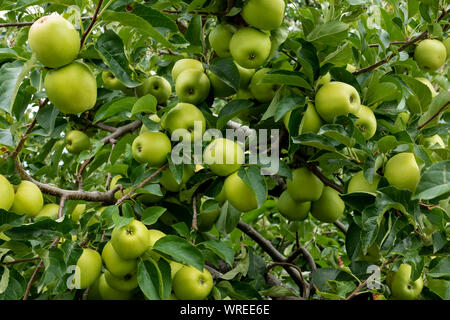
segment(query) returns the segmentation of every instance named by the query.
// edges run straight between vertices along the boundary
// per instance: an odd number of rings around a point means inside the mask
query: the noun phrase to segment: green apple
[[[445,149],[446,147],[444,142],[442,138],[437,134],[433,136],[425,138],[422,137],[420,140],[420,144],[421,144],[427,148],[431,148],[435,147]]]
[[[172,88],[170,82],[164,78],[160,76],[155,76],[148,77],[143,83],[143,84],[136,88],[136,92],[139,97],[149,94],[153,95],[157,100],[158,104],[165,104],[169,98],[172,92]]]
[[[375,115],[373,111],[369,108],[367,106],[361,105],[359,111],[355,114],[359,119],[355,121],[355,124],[360,130],[365,139],[368,140],[375,135],[377,127],[377,123]]]
[[[319,86],[329,83],[331,80],[331,75],[328,71],[326,74],[320,77],[319,78],[317,81],[317,86]]]
[[[280,87],[280,84],[264,83],[259,83],[264,77],[267,72],[272,70],[268,68],[262,68],[255,73],[251,79],[250,83],[249,88],[254,98],[260,102],[270,102],[273,98]]]
[[[121,91],[129,89],[118,79],[115,76],[112,72],[108,70],[109,71],[103,71],[102,74],[102,78],[104,85],[108,88],[112,90],[121,90]]]
[[[171,273],[172,281],[178,271],[185,266],[183,264],[173,261],[171,261],[169,262],[171,270]]]
[[[422,105],[420,99],[421,98],[414,95],[410,95],[406,100],[406,104],[408,108],[412,114],[421,113],[422,113],[428,110],[429,105]],[[428,79],[420,77],[414,79],[416,79],[426,85],[429,89],[431,93],[432,98],[434,98],[437,94],[432,84]]]
[[[233,207],[242,212],[247,212],[256,209],[258,206],[256,195],[252,188],[247,185],[238,175],[238,171],[226,177],[223,188],[225,189],[226,198]]]
[[[236,62],[235,63],[240,75],[240,88],[243,89],[247,89],[250,83],[250,81],[253,75],[255,74],[256,70],[254,69],[247,69],[241,66]]]
[[[121,291],[131,291],[138,287],[137,273],[129,274],[120,277],[113,275],[110,271],[106,270],[104,272],[105,279],[109,286],[114,289]]]
[[[219,24],[213,28],[210,33],[208,38],[212,49],[214,50],[219,57],[227,57],[231,56],[229,48],[229,44],[232,36],[235,31],[235,27],[231,25],[225,24]]]
[[[208,270],[204,269],[202,272],[195,268],[191,266],[183,266],[175,275],[172,286],[173,286],[173,290],[177,298],[181,300],[204,300],[210,293],[213,287],[213,279],[211,275]]]
[[[413,281],[411,279],[411,273],[412,269],[409,264],[401,264],[397,271],[392,275],[391,284],[391,289],[392,295],[394,299],[403,300],[414,300],[418,298],[423,288],[423,280],[421,275],[417,280]]]
[[[194,174],[194,170],[191,165],[185,164],[184,163],[183,169],[183,173],[181,182],[179,183],[176,181],[170,169],[165,169],[162,173],[162,175],[160,181],[161,185],[167,190],[173,192],[179,192],[181,189],[185,184]]]
[[[212,229],[213,226],[217,220],[220,214],[220,209],[217,201],[211,200],[207,200],[202,203],[202,204],[200,212],[198,215],[197,227],[200,232],[206,232]]]
[[[17,186],[11,211],[17,214],[21,215],[36,216],[42,208],[44,203],[42,193],[38,187],[32,182],[24,180]]]
[[[413,153],[408,152],[404,152],[396,155],[389,159],[385,167],[384,175],[390,184],[398,189],[405,189],[414,192],[415,189],[420,179],[420,170],[418,166]]]
[[[85,150],[89,150],[91,148],[91,144],[90,139],[86,134],[80,131],[76,130],[73,130],[69,132],[65,138],[66,145],[66,149],[71,153],[74,154],[78,154]]]
[[[175,85],[175,90],[178,97],[181,102],[196,104],[205,100],[209,93],[211,85],[208,76],[202,71],[194,69],[188,69],[181,72],[178,76]]]
[[[115,227],[112,233],[111,240],[114,249],[119,256],[124,259],[134,259],[138,257],[146,251],[148,246],[148,240],[149,236],[147,227],[143,223],[139,221],[134,219],[127,225],[120,228]]]
[[[184,134],[179,132],[183,138],[189,139],[192,141],[202,138],[204,133],[206,129],[206,120],[202,112],[195,105],[187,103],[179,103],[167,112],[165,116],[164,127],[173,135],[175,131],[179,129],[184,129],[188,131]]]
[[[376,193],[379,181],[380,181],[381,177],[382,176],[376,175],[373,178],[373,179],[372,183],[369,183],[366,179],[363,171],[360,171],[354,175],[350,180],[348,187],[348,193],[361,192],[372,193]]]
[[[239,89],[233,99],[249,100],[254,99],[254,97],[250,90],[251,89],[241,89],[243,88]],[[239,117],[241,117],[241,114],[246,113],[245,111],[240,114],[239,113]],[[247,111],[250,112],[250,110]]]
[[[303,168],[298,168],[292,171],[292,180],[288,178],[286,181],[287,189],[292,199],[298,202],[312,201],[316,201],[321,197],[324,186],[323,184],[317,176],[305,167],[301,167]]]
[[[102,266],[102,260],[100,254],[96,251],[88,248],[84,249],[76,264],[75,275],[75,287],[78,289],[86,289],[95,282],[100,275]]]
[[[230,41],[230,51],[233,58],[240,66],[249,69],[255,69],[263,65],[269,56],[271,48],[271,41],[269,35],[256,29],[249,27],[244,27],[234,33]]]
[[[59,205],[55,204],[45,204],[35,217],[48,217],[53,219],[57,219],[58,217],[59,209]]]
[[[74,222],[78,222],[82,215],[86,210],[86,204],[77,204],[73,210],[71,214],[71,218]]]
[[[323,124],[322,120],[318,114],[314,106],[311,102],[308,102],[306,110],[303,115],[299,128],[299,134],[308,133],[308,132],[317,133],[320,129]],[[289,123],[292,112],[291,110],[283,116],[283,121],[286,128],[289,132]]]
[[[175,83],[177,79],[179,74],[184,71],[188,69],[194,69],[199,71],[204,72],[204,69],[202,64],[200,61],[192,59],[179,59],[174,65],[172,69],[172,78]]]
[[[102,300],[101,293],[100,295],[99,289],[100,277],[98,277],[95,281],[90,287],[88,293],[88,300],[96,300],[94,301]]]
[[[46,75],[44,81],[45,90],[49,99],[62,113],[69,114],[75,114],[83,112],[93,108],[95,105],[97,97],[97,85],[96,80],[91,70],[85,64],[78,62],[74,62],[59,69],[49,70]]]
[[[450,56],[450,37],[447,37],[443,42],[443,43],[446,48],[446,53],[448,59]]]
[[[7,211],[11,208],[14,202],[14,197],[15,193],[14,192],[14,188],[10,182],[4,176],[0,174],[0,193],[3,197],[0,197],[0,209],[3,209]]]
[[[227,176],[238,170],[242,165],[245,159],[243,150],[241,146],[234,141],[223,138],[219,138],[214,140],[209,144],[205,150],[203,155],[204,163],[208,165],[211,171],[220,176]]]
[[[300,202],[293,200],[288,191],[284,191],[280,196],[277,202],[277,207],[281,215],[287,219],[291,221],[302,220],[306,219],[309,213],[311,206],[311,202],[308,201],[304,202]]]
[[[158,253],[152,250],[153,247],[156,242],[160,239],[166,236],[167,235],[163,232],[159,230],[154,229],[150,229],[148,233],[149,233],[148,244],[147,253],[156,261],[158,261],[161,257],[162,256]]]
[[[147,193],[139,194],[137,198],[139,200],[145,205],[148,206],[150,206],[164,198],[166,191],[165,189],[161,189],[161,191],[162,195],[153,194],[151,193]]]
[[[151,114],[148,118],[154,122],[159,123],[161,122],[161,120],[157,114]],[[147,127],[143,124],[140,129],[139,134],[141,134],[145,132],[150,131]]]
[[[132,292],[130,291],[123,291],[117,290],[111,287],[110,286],[107,282],[105,276],[104,272],[100,277],[99,279],[98,286],[98,290],[100,295],[103,300],[130,300],[132,296]]]
[[[422,70],[432,72],[436,71],[438,69],[445,63],[447,55],[447,51],[445,45],[440,41],[436,39],[427,39],[420,42],[415,49],[414,54],[414,59]]]
[[[323,222],[333,223],[337,220],[343,215],[345,207],[344,201],[340,197],[339,192],[328,186],[325,186],[322,193],[321,197],[316,201],[312,202],[311,209],[311,215],[320,221]]]
[[[169,138],[164,133],[160,132],[152,132],[148,131],[143,133],[136,138],[133,142],[132,147],[132,152],[133,158],[137,161],[141,163],[148,163],[152,167],[159,167],[167,162],[167,156],[172,150],[171,146],[171,142]]]
[[[318,91],[315,97],[315,106],[318,113],[326,122],[331,123],[333,122],[334,117],[341,115],[346,115],[350,113],[356,114],[360,108],[360,96],[356,89],[352,86],[343,82],[333,81],[322,86]]]
[[[221,205],[227,200],[226,198],[226,194],[225,189],[222,185],[222,188],[220,192],[215,196],[215,200],[219,202],[220,206]]]
[[[241,14],[244,20],[250,25],[259,29],[266,30],[272,30],[280,27],[282,23],[284,18],[285,8],[285,0],[248,0],[245,4],[242,10]]]
[[[209,70],[206,71],[206,72],[211,84],[212,88],[213,88],[214,96],[218,98],[228,97],[236,93],[235,89],[234,89],[228,85],[217,76]]]
[[[135,273],[137,269],[137,259],[124,259],[120,257],[114,249],[113,245],[109,240],[104,247],[101,254],[104,264],[111,274],[117,277],[123,277],[127,275]]]
[[[40,18],[34,22],[30,28],[28,35],[28,40],[31,51],[36,54],[39,61],[45,66],[49,68],[58,68],[68,64],[77,58],[80,48],[80,38],[79,34],[73,25],[61,16],[57,14],[52,14]]]
[[[396,120],[395,121],[394,126],[404,128],[406,128],[408,122],[410,118],[410,114],[407,112],[400,112],[397,116]]]

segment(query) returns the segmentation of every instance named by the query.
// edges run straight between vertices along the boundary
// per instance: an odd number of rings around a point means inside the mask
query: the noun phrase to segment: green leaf
[[[145,209],[142,215],[142,222],[147,225],[151,225],[155,223],[156,223],[160,216],[162,216],[167,210],[167,209],[162,207],[156,206],[152,207],[150,207]]]
[[[438,295],[438,296],[444,300],[450,300],[450,281],[448,280],[433,279],[429,279],[427,282],[426,286],[433,292]]]
[[[209,69],[214,74],[226,84],[230,87],[237,91],[239,90],[240,84],[240,76],[239,71],[232,58],[216,58],[210,62]]]
[[[225,126],[227,122],[242,112],[248,109],[254,105],[254,103],[248,100],[232,100],[222,108],[218,115],[217,128],[221,129]]]
[[[14,147],[14,143],[12,134],[11,133],[9,128],[7,129],[0,129],[0,145],[11,146],[9,147]]]
[[[167,15],[160,11],[156,10],[151,7],[154,4],[146,4],[142,5],[134,2],[134,7],[133,14],[134,14],[144,19],[149,23],[155,28],[163,28],[168,30],[174,33],[178,32],[178,28],[176,23]],[[155,34],[155,41],[160,37]]]
[[[10,113],[14,104],[18,90],[22,81],[32,68],[35,61],[34,57],[33,59],[24,64],[22,61],[17,60],[13,62],[3,64],[0,69],[0,110]]]
[[[299,107],[304,106],[305,102],[305,97],[303,96],[294,95],[290,95],[282,98],[281,99],[276,110],[274,118],[276,122],[280,120],[284,115],[296,107]]]
[[[292,139],[293,143],[315,147],[319,149],[321,149],[331,151],[335,151],[336,149],[340,144],[339,142],[333,139],[331,139],[325,136],[320,136],[316,134],[310,133],[305,133],[293,138]]]
[[[133,107],[137,100],[137,97],[125,97],[117,100],[114,100],[108,103],[103,105],[96,113],[94,119],[94,123],[98,122],[120,113],[124,113],[126,118],[129,118],[131,115],[131,111]]]
[[[295,71],[281,70],[272,70],[265,74],[263,78],[259,83],[281,84],[294,86],[304,88],[309,90],[313,90],[311,86],[305,78],[304,74]]]
[[[419,120],[419,126],[421,126],[431,119],[434,116],[442,109],[448,108],[450,99],[450,91],[443,91],[438,94],[438,95],[434,97],[428,109],[422,116]],[[425,126],[425,128],[429,125],[434,124],[439,120],[443,113],[444,112],[440,112],[438,116],[436,117]]]
[[[188,7],[186,8],[186,12],[189,12],[202,7],[205,4],[206,0],[192,0]]]
[[[233,207],[227,200],[222,206],[220,215],[216,223],[216,226],[218,230],[222,235],[226,235],[231,233],[236,227],[239,221],[241,216],[241,212]]]
[[[234,256],[234,252],[232,248],[224,242],[215,240],[209,240],[204,242],[203,242],[199,245],[201,245],[212,251],[227,263],[228,265],[233,266]]]
[[[450,175],[448,174],[450,171],[450,160],[438,162],[425,170],[420,179],[419,185],[417,187],[413,199],[419,199],[428,200],[436,198],[450,193]]]
[[[434,278],[445,277],[449,277],[450,275],[450,257],[445,257],[433,268],[427,273],[427,275]]]
[[[172,290],[172,277],[170,264],[164,259],[159,259],[158,263],[158,267],[161,274],[162,288],[162,290],[160,290],[160,295],[163,300],[167,300]]]
[[[0,48],[0,62],[1,62],[5,60],[14,59],[18,58],[18,54],[13,50],[9,48]]]
[[[347,24],[339,21],[330,21],[323,24],[319,24],[310,32],[306,38],[307,41],[313,42],[315,41],[330,45],[336,44],[345,39],[346,39],[349,27]]]
[[[139,287],[147,298],[151,300],[160,300],[161,298],[159,293],[161,285],[159,276],[159,272],[155,264],[149,261],[141,260],[138,265],[138,274],[137,276]]]
[[[138,99],[133,106],[131,111],[131,115],[134,115],[140,113],[149,113],[153,114],[156,113],[157,100],[153,95],[149,94],[146,95]]]
[[[201,47],[202,45],[202,17],[199,15],[193,15],[191,19],[187,30],[185,34],[185,38],[194,46],[198,46]]]
[[[286,287],[277,285],[269,288],[260,292],[261,295],[271,297],[277,297],[298,296],[292,290]]]
[[[153,249],[168,255],[170,256],[179,262],[194,266],[196,268],[201,271],[203,271],[204,263],[204,258],[200,250],[193,245],[189,242],[179,237],[171,235],[168,235],[158,240],[153,247]]]

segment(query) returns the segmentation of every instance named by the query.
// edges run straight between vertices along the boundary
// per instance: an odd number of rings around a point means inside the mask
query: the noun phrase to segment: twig
[[[62,218],[63,209],[65,204],[66,199],[67,198],[63,195],[60,200],[58,215],[59,220],[61,218]]]
[[[34,257],[30,258],[19,259],[9,262],[3,262],[0,264],[5,265],[12,265],[20,263],[32,261],[41,259],[39,258],[41,257]]]
[[[92,29],[97,19],[98,14],[101,6],[103,2],[103,0],[99,0],[94,14],[89,25],[88,26],[82,37],[80,41],[80,48],[82,48],[86,39],[88,35]]]
[[[347,233],[348,229],[344,224],[339,221],[335,221],[334,224],[337,228],[345,234]]]
[[[198,231],[197,219],[198,217],[197,211],[197,207],[196,194],[194,194],[193,199],[193,211],[192,226],[192,230]]]
[[[266,274],[273,268],[277,266],[281,266],[283,267],[287,266],[293,268],[295,268],[298,272],[301,278],[303,287],[303,298],[307,298],[308,294],[308,285],[305,280],[302,273],[301,269],[297,266],[291,263],[285,262],[273,262],[272,264],[268,266],[266,270]]]
[[[424,123],[418,127],[418,130],[420,130],[422,129],[434,119],[443,111],[447,108],[446,107],[450,104],[450,101],[448,101],[445,105],[440,108],[433,116]]]

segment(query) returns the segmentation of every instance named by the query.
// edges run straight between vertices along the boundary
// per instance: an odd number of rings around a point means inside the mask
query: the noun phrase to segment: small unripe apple
[[[250,25],[257,28],[264,30],[273,30],[281,26],[284,18],[285,6],[285,0],[248,0],[245,4],[242,10],[241,14],[244,20]]]
[[[271,48],[271,43],[270,36],[263,32],[253,28],[245,27],[235,32],[230,41],[230,51],[233,58],[240,66],[249,69],[254,69],[262,66],[269,56]]]
[[[232,36],[236,29],[231,25],[219,24],[213,28],[210,33],[208,38],[212,49],[214,50],[219,57],[227,57],[231,56],[229,48],[229,44]]]
[[[13,212],[21,215],[25,214],[29,216],[36,216],[43,206],[43,197],[42,193],[38,187],[32,182],[23,180],[18,186],[15,193],[14,200],[11,210]]]
[[[51,68],[58,68],[68,64],[77,58],[80,48],[80,38],[78,32],[72,24],[61,16],[57,14],[52,14],[40,18],[34,22],[30,28],[28,36],[28,40],[31,51],[36,54],[39,61],[45,66]]]
[[[267,72],[272,70],[268,68],[262,68],[255,73],[251,79],[250,83],[249,88],[254,98],[260,102],[270,102],[273,98],[280,87],[280,84],[264,83],[259,83],[264,77]]]
[[[411,266],[408,264],[401,264],[397,271],[392,275],[391,284],[390,284],[392,295],[394,299],[405,300],[413,300],[417,299],[421,292],[423,288],[423,280],[421,275],[416,281],[411,281]]]
[[[242,212],[247,212],[256,209],[258,206],[256,195],[252,188],[250,187],[239,177],[237,171],[226,178],[223,188],[225,189],[226,198],[233,207]]]
[[[85,212],[86,208],[86,204],[77,204],[73,210],[71,214],[71,218],[74,222],[78,222],[83,213]]]
[[[67,135],[65,139],[66,144],[66,148],[70,153],[74,154],[78,154],[83,151],[85,150],[89,150],[91,148],[91,144],[90,139],[86,134],[80,131],[76,130],[71,130]]]
[[[4,176],[0,174],[0,194],[2,195],[0,198],[0,209],[3,209],[8,211],[10,209],[14,202],[14,189],[11,183]]]
[[[369,108],[367,106],[361,105],[361,107],[357,113],[355,114],[359,119],[355,121],[355,124],[360,130],[365,139],[368,140],[374,136],[376,132],[377,127],[377,123],[375,115],[373,111]]]
[[[234,141],[222,138],[220,138],[212,141],[205,150],[203,155],[204,161],[209,167],[211,171],[218,175],[223,176],[227,176],[236,171],[241,167],[244,162],[244,153],[241,147]]]
[[[160,181],[161,185],[167,190],[173,192],[177,192],[181,190],[181,189],[194,173],[194,169],[190,165],[186,164],[183,167],[183,173],[182,178],[180,183],[177,183],[170,169],[165,169],[162,173],[162,175]]]
[[[414,59],[417,63],[421,69],[429,72],[433,72],[440,68],[445,62],[447,54],[446,46],[440,41],[436,39],[427,39],[420,42],[415,49],[414,54]]]
[[[114,74],[110,71],[103,71],[102,74],[102,78],[104,85],[108,88],[112,90],[121,90],[121,91],[129,89],[117,78],[116,78]]]
[[[413,153],[408,152],[404,152],[396,155],[389,159],[385,167],[384,175],[390,184],[398,189],[407,189],[413,193],[420,179],[420,170],[418,166]]]
[[[37,217],[43,217],[45,216],[53,219],[57,219],[58,217],[59,209],[59,205],[55,204],[47,204],[42,207],[42,208],[38,213],[36,216]]]
[[[174,65],[172,69],[172,79],[175,83],[177,79],[179,74],[184,71],[188,69],[194,69],[199,71],[204,72],[204,69],[202,64],[200,61],[192,59],[179,59]]]
[[[132,150],[133,158],[137,161],[141,163],[148,163],[152,167],[159,167],[167,162],[167,156],[171,151],[171,144],[170,140],[164,133],[160,132],[152,132],[148,131],[138,136],[133,142],[132,146]]]
[[[136,88],[136,92],[139,97],[149,94],[153,95],[157,100],[158,104],[165,104],[169,98],[172,92],[172,88],[168,80],[160,76],[154,76],[150,77],[146,79],[142,85]]]
[[[299,202],[294,200],[286,190],[280,196],[277,203],[277,207],[281,215],[282,215],[287,219],[291,221],[303,220],[306,219],[310,211],[311,206],[311,202],[308,201],[304,202]]]
[[[360,192],[375,193],[376,193],[379,181],[382,178],[378,175],[374,175],[372,183],[369,183],[364,176],[364,171],[360,171],[354,175],[350,180],[348,187],[348,193]]]
[[[292,198],[296,201],[301,202],[310,201],[314,201],[318,200],[321,196],[323,189],[324,185],[317,176],[305,167],[301,167],[303,168],[298,168],[292,171],[292,179],[286,179],[287,190]]]
[[[345,209],[345,205],[344,201],[340,197],[339,192],[329,186],[325,186],[322,193],[321,197],[317,201],[313,201],[311,207],[311,215],[320,221],[325,222],[332,223],[339,219],[343,214]]]

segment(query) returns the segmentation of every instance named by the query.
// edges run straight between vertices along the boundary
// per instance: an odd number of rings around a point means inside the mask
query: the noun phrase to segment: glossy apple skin
[[[213,279],[210,273],[205,268],[202,272],[191,266],[183,266],[175,275],[173,282],[173,290],[177,298],[181,300],[204,300],[208,296],[211,291],[213,287]]]
[[[172,280],[173,280],[177,272],[182,268],[185,266],[182,264],[174,261],[170,261],[169,263],[171,268],[171,274]]]
[[[191,133],[186,138],[193,141],[202,137],[205,131],[206,127],[206,120],[201,111],[195,105],[187,103],[178,103],[175,107],[168,111],[165,117],[164,126],[171,134],[174,134],[175,130],[180,129],[186,129]],[[197,122],[197,129],[195,126],[195,122]]]
[[[377,127],[377,123],[375,115],[373,111],[369,108],[367,106],[361,105],[359,111],[355,114],[359,119],[355,121],[355,124],[360,130],[365,139],[368,140],[374,136],[376,132]]]
[[[100,255],[97,251],[90,249],[83,249],[83,253],[79,258],[77,262],[77,267],[75,273],[75,285],[77,289],[85,289],[95,282],[100,275],[102,266],[102,260]]]
[[[311,207],[311,202],[308,201],[304,202],[298,202],[292,199],[291,195],[285,190],[280,196],[277,203],[277,207],[281,215],[283,215],[287,220],[294,221],[303,220],[307,218]]]
[[[158,261],[161,257],[162,256],[158,253],[152,250],[153,247],[156,242],[160,239],[166,236],[166,234],[158,230],[154,229],[150,229],[148,232],[149,236],[148,241],[148,246],[147,253],[156,261]]]
[[[204,163],[208,165],[211,171],[220,176],[227,176],[236,171],[241,167],[244,162],[244,153],[242,149],[236,142],[223,138],[219,138],[214,140],[209,144],[205,150],[203,155]]]
[[[149,236],[147,227],[141,222],[137,220],[132,220],[129,224],[120,228],[114,228],[111,238],[111,242],[116,253],[123,259],[134,259],[140,256],[147,250],[148,246],[148,242]]]
[[[235,63],[236,67],[237,66],[240,76],[240,89],[247,89],[250,83],[250,81],[253,75],[255,74],[256,70],[254,69],[247,69],[241,66],[236,62]]]
[[[76,130],[71,130],[67,135],[65,139],[66,144],[66,148],[70,153],[74,154],[78,154],[85,150],[89,150],[91,148],[91,144],[90,139],[86,134],[80,131]]]
[[[256,209],[258,205],[255,192],[239,177],[237,171],[229,176],[225,180],[224,186],[226,197],[226,199],[230,202],[233,207],[242,212],[247,212]]]
[[[133,294],[129,291],[120,291],[110,287],[106,280],[105,275],[104,273],[100,276],[98,284],[98,289],[100,296],[103,300],[130,300]]]
[[[441,41],[434,39],[427,39],[420,42],[416,47],[414,53],[414,59],[422,70],[429,72],[433,72],[440,68],[445,62],[447,55],[447,51],[445,45]]]
[[[312,103],[308,103],[306,110],[303,115],[299,128],[299,134],[308,133],[308,132],[317,133],[320,129],[323,124],[323,122]],[[288,111],[283,118],[283,121],[286,128],[289,132],[289,123],[292,111]]]
[[[311,209],[311,215],[320,221],[323,222],[333,223],[337,220],[343,215],[345,207],[344,201],[340,198],[339,193],[331,187],[325,186],[322,193],[321,197],[316,201],[312,202]]]
[[[175,90],[178,97],[181,102],[196,104],[203,101],[207,98],[211,86],[210,81],[206,74],[202,71],[194,69],[188,69],[181,72],[178,76],[175,85]]]
[[[354,175],[351,179],[348,186],[348,193],[361,192],[372,193],[376,193],[378,184],[381,177],[378,175],[374,175],[372,183],[369,183],[364,176],[364,171],[360,171]]]
[[[206,232],[212,229],[220,214],[220,210],[216,208],[216,210],[200,212],[198,216],[198,231],[202,232]]]
[[[334,118],[339,115],[346,115],[349,113],[356,114],[360,108],[360,96],[356,89],[352,86],[346,83],[335,81],[323,85],[318,91],[315,98],[315,106],[318,113],[327,123],[332,123]]]
[[[31,182],[23,180],[18,186],[15,193],[14,200],[11,211],[17,214],[23,215],[24,214],[30,216],[36,216],[43,207],[43,196],[40,190],[36,185]]]
[[[74,222],[78,222],[83,213],[85,212],[86,208],[86,204],[77,204],[71,214],[71,218]]]
[[[413,153],[404,152],[396,155],[389,159],[385,167],[384,175],[390,184],[398,189],[405,189],[414,192],[415,189],[420,179],[420,170],[418,166]]]
[[[157,100],[158,104],[165,104],[169,98],[172,92],[172,88],[170,82],[164,78],[160,76],[155,76],[150,77],[146,79],[142,85],[136,88],[136,92],[139,97],[149,94],[153,95]]]
[[[270,102],[273,98],[280,87],[281,86],[277,84],[265,83],[259,83],[264,77],[264,75],[268,72],[272,70],[268,68],[262,68],[255,73],[251,79],[250,83],[249,88],[254,98],[260,102]]]
[[[160,132],[152,132],[148,131],[143,133],[136,138],[133,142],[132,147],[132,153],[135,160],[141,163],[148,163],[152,167],[159,167],[167,162],[167,156],[171,151],[171,144],[170,140],[164,133]]]
[[[119,277],[115,276],[110,272],[106,269],[104,273],[105,279],[106,281],[111,288],[121,291],[131,291],[138,287],[137,273],[129,274]]]
[[[416,281],[411,281],[411,266],[408,264],[401,264],[397,271],[393,275],[391,281],[391,290],[393,298],[399,300],[414,300],[418,298],[423,288],[423,280],[421,276]]]
[[[47,204],[42,207],[42,208],[38,213],[36,216],[37,217],[43,217],[45,216],[53,219],[57,219],[58,217],[59,209],[59,205],[55,204]]]
[[[207,75],[210,81],[212,88],[213,88],[214,96],[219,98],[222,97],[228,97],[232,95],[237,92],[233,89],[233,88],[229,86],[217,76],[213,73],[211,71],[207,70]]]
[[[234,27],[230,25],[219,24],[213,28],[209,34],[208,39],[212,49],[214,50],[219,57],[227,57],[231,56],[229,48],[229,43],[234,32]]]
[[[286,181],[287,189],[292,199],[298,202],[315,201],[319,199],[322,193],[324,185],[314,174],[305,167],[301,167],[303,168],[298,168],[292,171],[292,180],[288,178]]]
[[[0,209],[3,209],[7,211],[11,208],[14,202],[14,195],[15,197],[14,189],[11,183],[4,176],[0,174],[0,194],[2,195],[0,198]]]
[[[422,105],[419,98],[414,95],[410,95],[406,100],[406,104],[411,114],[422,113],[428,110],[429,106],[430,105]],[[426,78],[419,77],[415,79],[421,82],[426,85],[429,89],[431,93],[432,98],[434,98],[437,94],[431,82]]]
[[[189,165],[185,164],[183,167],[183,173],[182,178],[180,183],[177,183],[170,169],[165,169],[162,173],[162,175],[160,181],[161,185],[167,190],[173,192],[177,192],[181,190],[181,189],[194,173],[194,169]]]
[[[244,27],[235,32],[230,42],[230,51],[233,58],[240,66],[249,69],[255,69],[263,65],[269,56],[271,48],[271,41],[269,35],[253,28],[248,27]]]
[[[80,38],[79,34],[73,25],[61,16],[57,14],[52,14],[41,18],[34,22],[29,31],[28,38],[29,45],[32,52],[35,53],[39,61],[45,66],[51,68],[58,68],[68,64],[77,58],[80,48]]]
[[[102,251],[102,259],[106,267],[113,276],[119,277],[123,277],[129,274],[135,273],[137,268],[137,259],[124,259],[120,257],[114,249],[113,245],[109,240],[104,247]]]
[[[172,78],[175,83],[177,79],[179,74],[184,71],[188,69],[194,69],[199,71],[204,72],[203,64],[199,61],[194,59],[179,59],[174,65],[172,69]]]
[[[92,72],[85,64],[78,62],[74,62],[59,69],[49,70],[46,75],[44,81],[44,86],[49,99],[62,113],[69,114],[75,114],[83,112],[93,108],[95,105],[97,97],[97,85],[96,80]]]
[[[110,71],[103,71],[102,74],[102,78],[104,85],[108,88],[112,90],[121,90],[121,91],[129,89],[119,80],[119,79],[115,77],[113,73]]]
[[[285,8],[285,4],[284,0],[250,0],[246,2],[241,13],[244,20],[250,25],[259,29],[266,30],[273,30],[281,26],[284,18]]]

